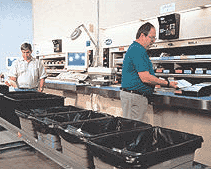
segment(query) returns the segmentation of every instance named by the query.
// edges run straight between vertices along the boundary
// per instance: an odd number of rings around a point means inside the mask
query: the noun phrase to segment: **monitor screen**
[[[6,57],[6,66],[8,70],[12,65],[13,62],[19,58],[20,57]]]
[[[66,66],[67,70],[71,70],[75,71],[73,70],[82,71],[86,71],[87,69],[87,54],[84,52],[77,52],[73,53],[71,52],[67,52],[66,59]]]

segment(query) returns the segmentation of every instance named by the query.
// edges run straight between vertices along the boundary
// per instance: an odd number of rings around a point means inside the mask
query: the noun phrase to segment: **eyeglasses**
[[[154,36],[148,36],[151,40],[152,41],[158,39]]]

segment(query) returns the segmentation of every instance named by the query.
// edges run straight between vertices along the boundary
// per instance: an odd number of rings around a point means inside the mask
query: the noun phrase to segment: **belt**
[[[143,95],[144,95],[144,94],[136,90],[128,90],[124,88],[121,88],[122,90],[123,91],[136,94]]]
[[[28,89],[38,89],[36,88],[17,88],[19,89],[23,89],[21,90]]]
[[[141,95],[147,98],[148,100],[149,105],[150,104],[153,103],[154,99],[153,95],[148,95],[144,93],[142,93],[136,90],[128,90],[124,88],[120,88],[121,90],[127,92]]]

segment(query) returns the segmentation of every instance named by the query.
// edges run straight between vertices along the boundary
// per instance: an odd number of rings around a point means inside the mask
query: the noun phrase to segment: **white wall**
[[[35,48],[40,51],[40,54],[45,53],[53,53],[53,48],[52,39],[62,39],[63,52],[74,51],[80,52],[86,50],[86,41],[89,39],[84,30],[82,29],[83,33],[79,38],[73,41],[69,38],[74,29],[83,23],[89,30],[89,25],[94,25],[94,29],[91,35],[94,39],[96,43],[97,39],[97,0],[91,0],[87,1],[83,0],[38,0],[33,0],[34,28],[34,42]],[[122,29],[118,32],[114,31],[113,34],[120,37],[124,40],[124,38],[129,38],[131,39],[139,26],[139,19],[144,19],[157,16],[160,14],[160,6],[171,3],[175,3],[175,12],[190,9],[199,6],[205,5],[210,3],[210,0],[185,0],[187,1],[179,0],[149,0],[145,1],[141,0],[99,0],[100,5],[99,9],[100,11],[100,26],[101,30],[108,27],[116,25],[123,24],[129,22],[138,22],[134,29],[128,31],[128,27],[127,26]],[[129,37],[125,37],[124,34],[125,30],[131,33]],[[100,34],[100,41],[103,42],[104,37]],[[182,24],[187,24],[194,21],[183,22]],[[209,32],[209,29],[205,30],[205,34]],[[199,25],[200,28],[203,28],[203,25]],[[197,18],[195,18],[194,22],[197,22]],[[204,17],[204,19],[210,19],[205,17]]]
[[[196,38],[211,37],[211,7],[207,8],[203,9],[199,8],[184,12],[178,12],[180,15],[180,25],[179,36],[179,40],[193,39]],[[141,21],[139,20],[109,27],[108,27],[103,31],[103,35],[101,38],[102,42],[103,42],[107,39],[111,39],[113,44],[109,45],[104,44],[106,43],[102,43],[102,47],[106,48],[109,47],[127,46],[131,44],[133,40],[135,40],[136,35],[137,31],[142,24],[146,22],[150,22],[151,23],[155,26],[156,30],[157,39],[158,39],[156,42],[164,42],[168,40],[159,40],[158,38],[159,34],[159,25],[157,17],[152,17],[145,21]]]
[[[22,43],[27,42],[32,43],[33,38],[32,13],[32,0],[21,0],[17,1],[11,0],[1,0],[0,3],[0,64],[0,72],[7,72],[6,63],[6,57],[22,56],[21,55],[20,47]]]
[[[53,45],[52,40],[55,39],[62,39],[62,51],[66,52],[69,51],[81,51],[85,50],[86,44],[86,40],[90,40],[89,39],[82,27],[82,35],[77,40],[73,41],[70,38],[70,36],[77,26],[83,24],[89,29],[89,24],[95,24],[97,19],[96,14],[97,8],[95,4],[95,0],[84,1],[80,0],[44,0],[46,1],[40,0],[33,0],[34,26],[34,40],[35,48],[41,48],[41,53],[51,53],[53,49]],[[96,30],[96,25],[94,31],[91,35],[95,38]],[[51,46],[51,49],[44,46]]]
[[[100,0],[100,23],[101,27],[105,27],[110,26],[121,24],[126,22],[130,22],[136,20],[149,18],[157,16],[160,14],[160,6],[172,3],[175,3],[175,12],[177,12],[185,10],[204,5],[209,4],[211,3],[210,0],[120,0]]]

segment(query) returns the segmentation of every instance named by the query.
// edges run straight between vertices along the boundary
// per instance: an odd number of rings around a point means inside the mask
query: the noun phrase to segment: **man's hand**
[[[5,81],[5,83],[7,86],[11,86],[15,88],[18,88],[17,82],[16,84],[17,78],[15,77],[9,77],[9,80],[7,81]]]
[[[11,86],[9,82],[7,81],[5,81],[5,83],[7,86]]]
[[[9,82],[7,81],[5,81],[5,84],[10,87],[11,86],[15,88],[18,88],[18,86],[16,82],[12,80],[9,80]]]
[[[9,80],[10,85],[14,87],[14,88],[18,88],[18,86],[16,82],[17,81]]]
[[[175,81],[170,81],[169,83],[169,87],[171,87],[177,89],[178,88],[177,84],[179,83]]]
[[[43,89],[41,88],[37,91],[39,92],[43,92]]]
[[[44,87],[45,83],[45,79],[44,78],[40,80],[39,89],[38,91],[41,92],[43,92]]]

